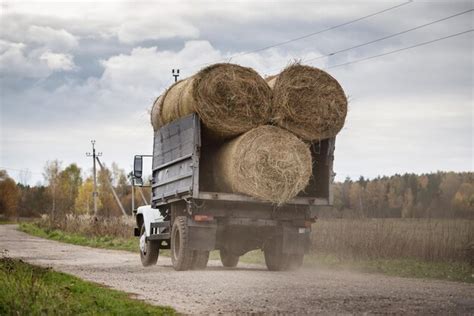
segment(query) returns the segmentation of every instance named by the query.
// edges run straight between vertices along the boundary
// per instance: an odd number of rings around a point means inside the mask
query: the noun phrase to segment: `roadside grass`
[[[315,268],[320,267],[341,270],[349,270],[370,273],[380,273],[393,276],[419,278],[436,279],[474,283],[474,272],[472,268],[468,263],[462,262],[428,262],[417,259],[410,258],[390,259],[340,259],[336,256],[332,254],[318,254],[310,253],[304,257],[304,267],[309,268]],[[240,261],[248,263],[264,264],[264,259],[263,252],[259,250],[254,250],[240,257]],[[211,253],[211,258],[219,261],[220,258],[218,253]]]
[[[316,267],[318,266],[341,270],[353,270],[368,273],[380,273],[392,276],[415,278],[434,279],[463,282],[470,283],[474,283],[474,272],[469,263],[463,262],[441,262],[423,261],[419,259],[410,258],[388,259],[340,259],[336,256],[332,254],[311,254],[305,257],[304,265],[308,267]]]
[[[414,258],[378,259],[342,258],[330,253],[311,253],[305,256],[304,266],[308,268],[315,268],[320,267],[341,270],[354,270],[369,273],[380,273],[393,276],[436,279],[474,283],[474,272],[471,266],[467,262],[457,261],[425,261]],[[110,249],[122,250],[138,252],[138,241],[136,237],[122,238],[108,236],[100,237],[89,237],[78,234],[68,233],[58,230],[51,230],[39,227],[33,223],[21,223],[19,229],[24,232],[40,237],[78,245]],[[254,250],[240,257],[240,262],[255,264],[264,264],[264,259],[263,252],[259,250]],[[210,255],[210,259],[215,260],[220,260],[220,256],[218,251],[212,251]],[[159,255],[169,256],[169,250],[162,250]]]
[[[108,249],[121,250],[136,252],[138,252],[138,242],[135,237],[127,238],[122,238],[110,236],[106,236],[96,237],[97,236],[90,237],[75,233],[70,233],[55,229],[42,228],[34,223],[20,223],[19,230],[35,236],[77,245]]]
[[[79,314],[90,315],[175,315],[175,310],[169,307],[153,306],[141,301],[132,299],[126,293],[106,288],[94,283],[88,282],[66,274],[53,271],[49,269],[31,265],[19,260],[3,257],[0,261],[0,315],[75,315]]]
[[[11,220],[7,219],[0,219],[0,225],[15,224],[15,222]]]

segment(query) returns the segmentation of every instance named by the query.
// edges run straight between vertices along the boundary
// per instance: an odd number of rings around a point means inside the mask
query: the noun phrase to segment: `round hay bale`
[[[152,112],[152,116],[159,116],[151,118],[155,130],[161,126],[188,114],[195,112],[199,115],[206,128],[214,135],[223,138],[235,136],[268,122],[271,116],[271,99],[272,93],[265,80],[252,69],[232,64],[216,64],[203,69],[193,76],[174,84],[155,102]]]
[[[223,191],[246,194],[260,199],[278,204],[284,203],[291,199],[307,186],[312,172],[312,159],[308,145],[289,132],[274,126],[265,125],[251,130],[227,143],[220,148],[215,156],[214,171],[214,179],[219,188]]]
[[[343,90],[338,81],[324,71],[313,67],[298,64],[294,64],[286,68],[277,76],[268,78],[269,84],[273,90],[273,108],[274,114],[273,121],[278,125],[290,131],[305,140],[311,141],[325,139],[333,137],[341,130],[344,124],[347,112],[347,99]]]
[[[150,117],[151,119],[151,123],[155,131],[156,130],[162,125],[162,124],[160,120],[160,114],[159,116],[160,107],[159,105],[162,101],[162,96],[159,96],[155,101],[151,109],[151,113]]]

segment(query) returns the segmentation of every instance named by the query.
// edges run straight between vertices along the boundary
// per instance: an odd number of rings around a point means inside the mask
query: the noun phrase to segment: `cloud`
[[[1,77],[6,76],[34,78],[39,78],[48,76],[50,73],[49,69],[44,64],[38,63],[37,52],[31,52],[29,55],[25,53],[26,45],[22,43],[12,43],[5,41],[0,41],[1,52],[0,55],[0,65]]]
[[[69,71],[75,69],[75,66],[72,55],[66,54],[54,53],[47,51],[42,54],[39,59],[45,61],[49,68],[53,71]]]
[[[17,78],[45,78],[49,76],[54,72],[63,71],[70,71],[75,69],[76,67],[73,60],[73,56],[68,54],[54,53],[44,49],[40,49],[28,50],[27,45],[20,43],[14,43],[0,40],[0,65],[1,77],[11,76]]]
[[[125,43],[138,43],[147,40],[155,40],[173,38],[197,38],[199,35],[199,30],[193,25],[187,21],[179,17],[169,16],[163,16],[162,14],[153,17],[152,19],[130,19],[119,26],[117,34],[119,40]]]
[[[7,16],[8,23],[2,23],[2,30],[0,34],[0,68],[2,71],[0,77],[8,76],[12,76],[16,78],[45,78],[56,72],[63,71],[69,71],[77,69],[73,59],[73,55],[68,53],[78,47],[78,38],[63,29],[55,29],[50,27],[31,25],[25,29],[23,24],[18,20],[12,20]]]
[[[38,44],[42,46],[46,46],[47,48],[55,51],[59,51],[63,52],[72,50],[78,46],[78,41],[77,37],[71,34],[63,29],[54,29],[50,27],[46,27],[33,25],[29,27],[25,37],[26,42]]]

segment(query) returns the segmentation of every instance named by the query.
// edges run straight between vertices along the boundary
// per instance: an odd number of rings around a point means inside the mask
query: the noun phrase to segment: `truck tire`
[[[304,256],[304,254],[293,254],[295,255],[291,255],[289,263],[289,270],[296,270],[300,269],[303,264]]]
[[[189,232],[187,224],[187,220],[186,216],[177,216],[174,221],[172,228],[171,237],[171,257],[173,268],[178,271],[188,270],[192,267],[194,255],[193,251],[189,249],[189,244],[188,240],[189,236]]]
[[[237,256],[233,255],[224,249],[220,249],[220,255],[221,261],[224,267],[232,268],[237,266],[237,265],[239,261],[239,256]]]
[[[209,251],[194,251],[194,255],[193,259],[192,268],[196,270],[201,270],[206,269],[209,258]]]
[[[264,256],[266,265],[269,271],[282,271],[289,270],[291,258],[289,254],[284,254],[282,251],[282,241],[280,237],[276,237],[269,240],[269,241],[264,248]]]
[[[159,247],[160,245],[158,241],[146,240],[145,229],[145,224],[143,223],[141,227],[140,234],[139,244],[140,248],[140,256],[142,264],[145,267],[155,265],[157,262],[159,254]]]

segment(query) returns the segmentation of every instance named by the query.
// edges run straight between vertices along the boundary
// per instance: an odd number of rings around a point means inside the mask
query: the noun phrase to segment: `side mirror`
[[[142,178],[143,168],[143,157],[141,156],[135,156],[134,159],[134,169],[133,174],[135,178]]]

